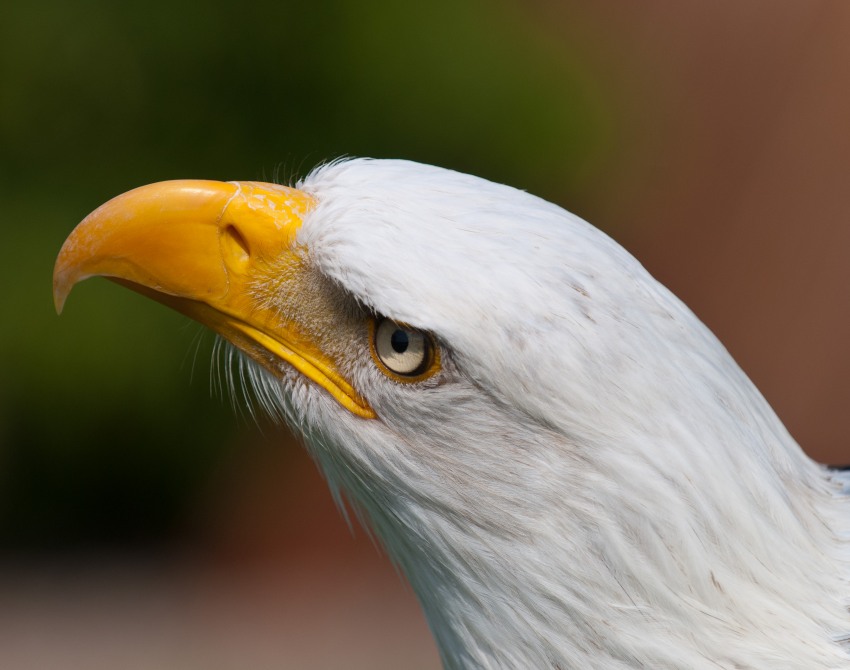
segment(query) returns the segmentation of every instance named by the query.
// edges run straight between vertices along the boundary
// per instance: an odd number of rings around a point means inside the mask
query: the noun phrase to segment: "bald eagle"
[[[808,460],[758,391],[711,332],[617,243],[578,217],[528,193],[448,170],[399,160],[352,159],[322,166],[293,187],[254,182],[173,181],[137,188],[102,205],[73,230],[57,258],[53,290],[59,311],[74,283],[93,275],[107,276],[206,324],[234,346],[263,406],[299,431],[334,492],[351,498],[418,595],[446,668],[684,668],[848,668],[848,479]]]

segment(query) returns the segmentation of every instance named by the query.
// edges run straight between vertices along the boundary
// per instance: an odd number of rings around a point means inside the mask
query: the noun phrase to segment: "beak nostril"
[[[224,229],[222,235],[222,240],[224,248],[229,252],[229,256],[241,262],[247,262],[250,257],[250,248],[245,238],[236,226],[232,225],[227,225]]]

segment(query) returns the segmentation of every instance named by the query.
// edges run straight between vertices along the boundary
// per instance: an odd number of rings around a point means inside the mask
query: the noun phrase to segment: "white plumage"
[[[409,579],[421,602],[447,668],[658,668],[815,669],[848,667],[848,512],[842,476],[810,462],[730,355],[699,320],[620,246],[578,217],[527,193],[454,172],[408,162],[359,159],[322,166],[296,186],[317,203],[304,217],[294,241],[304,268],[297,300],[275,293],[272,264],[252,283],[255,301],[286,315],[320,303],[324,308],[305,325],[376,414],[373,420],[357,416],[292,367],[244,360],[263,403],[299,429],[334,490],[350,497]],[[432,335],[439,349],[440,371],[416,383],[398,383],[375,366],[364,331],[349,325],[375,313]]]

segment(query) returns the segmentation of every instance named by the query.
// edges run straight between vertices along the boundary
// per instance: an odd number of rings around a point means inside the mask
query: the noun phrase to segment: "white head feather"
[[[837,477],[806,458],[761,395],[705,326],[618,244],[574,215],[524,192],[454,172],[408,162],[360,159],[331,164],[315,171],[298,185],[319,201],[297,234],[309,263],[353,301],[377,313],[432,333],[442,349],[443,371],[420,384],[397,384],[378,373],[361,342],[362,362],[346,372],[380,418],[362,421],[294,373],[281,380],[254,366],[253,377],[266,403],[278,406],[306,436],[308,445],[335,490],[347,492],[410,580],[422,604],[447,668],[840,668],[850,664],[843,642],[850,625],[846,604],[848,565],[846,501]]]

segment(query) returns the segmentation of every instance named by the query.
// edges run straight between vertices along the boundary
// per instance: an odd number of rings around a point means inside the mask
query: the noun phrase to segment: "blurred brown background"
[[[270,179],[301,174],[319,161],[345,154],[402,157],[445,165],[528,189],[573,210],[616,237],[718,334],[810,455],[827,463],[850,463],[845,414],[848,323],[850,180],[850,5],[841,0],[681,2],[510,2],[438,1],[421,8],[382,1],[259,2],[244,10],[220,2],[186,10],[155,0],[139,7],[89,0],[73,6],[40,0],[7,9],[0,31],[0,273],[4,326],[0,335],[0,668],[437,668],[439,661],[414,597],[361,529],[346,528],[311,463],[282,428],[253,422],[209,390],[210,337],[178,316],[106,282],[92,281],[76,289],[61,320],[51,312],[50,274],[55,253],[74,224],[105,199],[139,184],[171,178]]]

